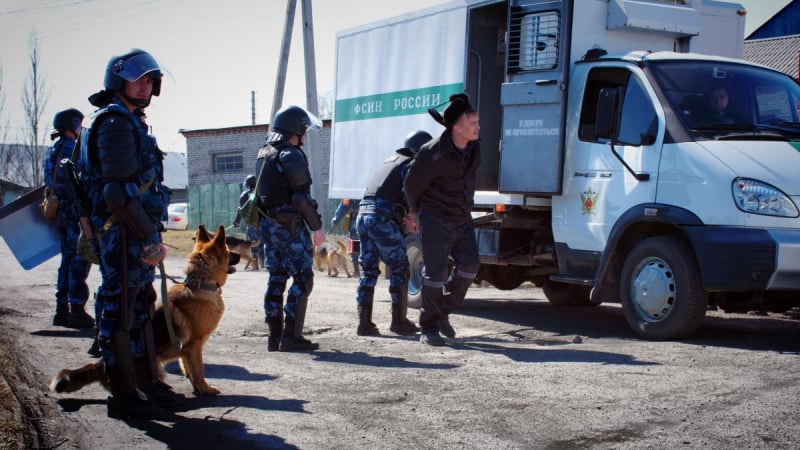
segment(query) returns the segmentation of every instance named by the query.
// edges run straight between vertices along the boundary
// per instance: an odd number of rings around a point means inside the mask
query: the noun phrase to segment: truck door
[[[566,39],[569,34],[572,1],[532,0],[516,0],[509,2],[508,53],[506,66],[507,78],[501,89],[501,103],[503,110],[502,146],[499,173],[499,191],[504,192],[559,194],[561,190],[563,156],[564,108],[566,101],[566,92],[563,88],[568,83],[569,49]]]
[[[663,136],[663,113],[659,113],[657,100],[641,70],[631,64],[602,63],[593,68],[591,64],[582,65],[575,69],[570,90],[573,94],[571,109],[577,112],[568,119],[567,128],[576,130],[575,136],[569,140],[565,156],[566,176],[562,195],[553,197],[552,206],[554,240],[568,244],[568,248],[575,250],[600,252],[605,248],[610,231],[623,214],[634,206],[655,201],[659,166]],[[620,105],[618,110],[616,140],[612,147],[610,140],[597,136],[599,95],[604,89],[618,92]]]

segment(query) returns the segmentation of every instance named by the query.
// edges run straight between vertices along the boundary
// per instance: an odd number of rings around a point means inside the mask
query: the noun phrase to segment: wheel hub
[[[407,257],[409,261],[409,268],[408,293],[411,295],[415,295],[421,288],[422,284],[423,260],[421,256],[421,252],[415,248],[407,250]]]
[[[657,322],[663,320],[674,306],[676,288],[674,275],[670,267],[661,259],[654,258],[643,262],[632,284],[632,297],[634,305],[641,316],[650,322]]]

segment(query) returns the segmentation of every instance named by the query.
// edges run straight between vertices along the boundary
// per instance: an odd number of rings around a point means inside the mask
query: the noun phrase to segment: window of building
[[[240,154],[221,154],[219,155],[214,155],[214,172],[238,172],[243,170],[243,156]]]

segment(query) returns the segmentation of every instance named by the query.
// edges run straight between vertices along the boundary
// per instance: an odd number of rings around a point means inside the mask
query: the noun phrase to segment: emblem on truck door
[[[585,191],[580,194],[581,200],[581,207],[583,215],[594,215],[596,211],[594,211],[597,201],[599,194],[593,191],[591,187],[588,187],[586,191]]]

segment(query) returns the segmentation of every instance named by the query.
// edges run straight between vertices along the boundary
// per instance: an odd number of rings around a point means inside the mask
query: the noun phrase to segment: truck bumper
[[[800,230],[774,230],[719,227],[686,227],[685,230],[691,241],[696,253],[705,289],[711,292],[723,291],[796,290],[800,291]]]

